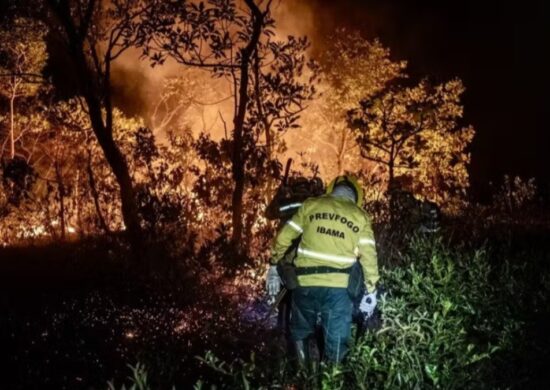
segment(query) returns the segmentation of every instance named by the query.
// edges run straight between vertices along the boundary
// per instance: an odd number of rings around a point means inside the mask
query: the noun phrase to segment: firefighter
[[[277,294],[282,284],[297,286],[292,290],[291,305],[290,334],[300,366],[306,366],[308,358],[308,338],[314,335],[318,323],[322,330],[324,350],[323,354],[326,361],[336,363],[341,361],[347,353],[351,329],[353,299],[360,298],[359,309],[367,315],[371,315],[376,305],[376,294],[375,287],[379,277],[375,243],[370,219],[362,208],[363,192],[356,179],[350,176],[339,176],[328,186],[326,195],[307,199],[293,216],[281,229],[276,236],[272,249],[271,265],[268,271],[266,285],[268,295]],[[284,258],[295,239],[300,239],[292,268],[293,274],[286,272],[281,276],[276,264]],[[357,272],[363,275],[358,279]],[[363,294],[362,298],[356,295]]]

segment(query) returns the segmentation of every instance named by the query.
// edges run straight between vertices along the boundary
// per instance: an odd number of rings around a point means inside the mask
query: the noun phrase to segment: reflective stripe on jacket
[[[351,267],[358,259],[362,266],[368,291],[372,291],[379,278],[375,243],[370,219],[365,212],[350,200],[329,195],[325,195],[320,197],[307,199],[293,216],[281,229],[278,233],[272,249],[272,258],[278,262],[284,255],[293,240],[302,235],[295,262],[296,267],[329,267],[343,269]],[[333,273],[321,273],[298,276],[299,284],[304,286],[347,287],[348,281],[348,274],[340,272]]]

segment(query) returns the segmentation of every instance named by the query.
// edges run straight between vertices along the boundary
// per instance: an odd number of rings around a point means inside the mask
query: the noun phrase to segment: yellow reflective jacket
[[[307,199],[293,216],[281,229],[276,236],[272,251],[272,261],[277,262],[282,259],[292,242],[301,235],[301,239],[294,264],[297,268],[314,267],[328,267],[340,269],[350,268],[357,260],[362,265],[367,291],[372,292],[379,277],[375,243],[370,219],[367,214],[352,201],[347,199],[325,195],[315,198]],[[340,272],[307,274],[307,269],[304,275],[299,273],[298,280],[301,286],[348,287],[348,274]]]

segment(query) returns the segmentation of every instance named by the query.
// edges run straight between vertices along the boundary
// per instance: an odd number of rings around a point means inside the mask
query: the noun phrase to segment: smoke
[[[141,116],[148,126],[152,126],[153,122],[151,117],[161,96],[165,79],[175,77],[187,77],[201,80],[200,88],[194,90],[196,100],[205,103],[215,102],[231,94],[231,85],[218,79],[214,80],[208,71],[192,69],[169,59],[161,66],[151,67],[150,60],[143,58],[141,49],[129,49],[114,63],[112,75],[114,100],[115,104],[129,116]],[[316,34],[315,16],[309,3],[302,1],[287,1],[277,0],[272,5],[272,15],[276,24],[276,35],[278,39],[286,39],[288,35],[301,36],[308,36],[311,41]],[[224,122],[229,125],[232,121],[232,103],[226,101],[218,104],[195,104],[187,113],[187,120],[185,125],[193,128],[194,132],[203,131],[209,131],[213,137],[217,138],[225,133]]]
[[[272,15],[275,21],[278,35],[283,38],[289,35],[300,36],[308,36],[312,41],[316,33],[315,16],[310,2],[306,2],[297,0],[291,1],[285,1],[281,0],[273,4],[272,9]]]
[[[129,116],[139,116],[143,118],[147,126],[152,127],[161,141],[165,136],[165,130],[193,129],[195,133],[202,131],[213,132],[214,138],[219,138],[224,130],[222,118],[227,122],[231,122],[231,105],[226,101],[218,102],[231,95],[230,85],[224,79],[213,79],[211,73],[207,70],[184,66],[168,58],[163,65],[152,67],[148,59],[142,57],[141,52],[135,48],[128,51],[118,59],[113,68],[113,80],[115,103]],[[177,78],[189,81],[181,83],[181,98],[175,94],[171,99],[172,107],[160,104],[162,95],[165,91],[165,82]],[[179,114],[162,129],[158,128],[158,124],[174,107],[185,106],[187,100],[188,106],[179,108],[177,112],[183,117],[178,121]]]
[[[206,132],[214,139],[220,139],[231,131],[233,116],[233,102],[231,98],[220,103],[212,104],[232,95],[232,85],[226,80],[212,77],[211,73],[184,66],[168,59],[162,66],[152,67],[146,58],[142,58],[140,49],[127,50],[127,52],[115,62],[113,74],[116,98],[116,102],[129,116],[141,116],[147,125],[153,129],[160,140],[164,139],[167,128],[159,129],[152,117],[161,97],[165,80],[172,77],[179,77],[190,80],[190,84],[181,86],[183,94],[192,95],[192,100],[207,104],[192,104],[180,113],[182,120],[171,124],[169,129],[178,131],[190,128],[195,136],[200,132]],[[298,37],[307,36],[311,44],[308,55],[315,59],[330,41],[326,39],[339,27],[346,26],[350,19],[349,3],[331,2],[327,4],[319,0],[275,0],[271,7],[271,13],[275,23],[276,40],[286,40],[290,35]],[[319,104],[314,101],[309,103],[310,108],[301,115],[300,123],[302,127],[288,132],[285,136],[287,151],[282,158],[291,157],[295,160],[305,163],[321,162],[320,171],[326,175],[332,162],[331,157],[327,154],[326,145],[321,145],[311,136],[323,132],[315,116],[314,105]],[[345,9],[344,15],[335,12],[339,9]],[[327,85],[321,84],[318,89],[324,90]],[[332,141],[325,139],[325,144]]]
[[[189,128],[195,136],[200,132],[206,132],[215,140],[225,137],[231,131],[233,116],[232,84],[227,80],[213,77],[208,71],[199,70],[181,65],[172,60],[168,60],[161,66],[151,67],[149,61],[141,57],[141,50],[134,49],[127,52],[117,62],[113,73],[116,97],[116,101],[128,115],[141,116],[147,125],[152,128],[159,140],[165,139],[165,130],[181,131]],[[291,35],[297,37],[307,36],[311,44],[307,54],[315,59],[329,42],[326,37],[345,24],[345,18],[333,13],[334,5],[323,6],[317,1],[294,0],[290,1],[275,0],[272,5],[272,16],[275,22],[275,40],[285,40]],[[327,144],[334,141],[326,137],[329,132],[322,128],[317,117],[319,101],[308,102],[309,109],[302,113],[299,123],[302,127],[287,132],[284,137],[287,149],[281,159],[292,158],[296,161],[303,164],[319,165],[321,175],[326,176],[332,175],[335,156],[332,148],[327,148]],[[179,77],[190,80],[190,85],[182,85],[182,93],[192,95],[192,100],[204,103],[218,102],[226,97],[231,97],[221,103],[211,104],[192,104],[181,112],[181,120],[166,128],[159,128],[152,117],[162,93],[165,80],[171,77]],[[317,89],[323,90],[329,87],[322,82]]]
[[[133,48],[127,50],[113,65],[112,78],[115,102],[127,115],[134,116],[142,116],[149,125],[148,118],[160,95],[163,82],[166,78],[178,76],[182,73],[182,69],[180,65],[171,60],[167,60],[163,66],[151,67],[151,63],[147,58],[143,58],[141,49]]]

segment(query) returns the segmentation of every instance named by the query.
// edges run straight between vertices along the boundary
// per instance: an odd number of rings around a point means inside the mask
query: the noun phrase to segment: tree
[[[86,215],[87,208],[86,201],[89,195],[93,201],[93,208],[89,214],[95,213],[98,225],[103,232],[109,234],[114,223],[109,224],[101,205],[101,195],[106,198],[112,191],[107,191],[110,182],[114,181],[109,175],[109,169],[94,137],[89,117],[78,98],[74,98],[67,101],[61,101],[51,106],[47,113],[49,122],[54,130],[49,138],[50,142],[44,143],[41,155],[46,156],[35,164],[43,173],[45,180],[57,184],[61,207],[62,205],[62,195],[66,192],[73,202],[76,216],[75,221],[79,231],[83,231],[87,228],[88,233],[92,230],[91,216]],[[120,125],[124,121],[116,108],[113,114],[113,120],[114,132]],[[65,224],[64,211],[59,209],[61,224]],[[102,183],[97,183],[97,171],[101,171]],[[48,178],[53,166],[55,174],[54,178]],[[73,183],[74,191],[69,191],[70,185],[65,183]],[[117,200],[103,203],[119,204]],[[100,195],[100,185],[102,190]]]
[[[43,84],[42,70],[47,60],[46,46],[44,39],[46,32],[44,25],[33,20],[17,17],[10,23],[5,25],[0,28],[0,66],[0,94],[4,95],[9,101],[9,135],[2,143],[0,157],[4,156],[5,145],[9,142],[9,158],[13,159],[16,155],[16,144],[24,135],[29,128],[19,127],[16,109],[16,102],[17,98],[34,96]]]
[[[322,80],[320,87],[320,97],[312,103],[311,107],[304,115],[305,131],[296,134],[300,143],[316,141],[315,153],[324,156],[320,159],[324,175],[331,177],[342,174],[346,171],[359,171],[363,163],[355,137],[349,130],[347,123],[347,112],[355,107],[360,100],[367,98],[384,88],[388,82],[406,77],[405,72],[406,61],[393,62],[390,57],[390,51],[377,40],[369,41],[362,37],[358,31],[351,31],[341,28],[326,38],[327,46],[318,56]]]
[[[78,89],[84,100],[94,134],[115,176],[120,189],[120,196],[124,221],[136,257],[140,259],[141,232],[134,187],[126,160],[113,138],[113,106],[111,92],[111,64],[133,45],[131,29],[144,11],[144,6],[139,0],[115,0],[108,2],[92,0],[47,0],[58,38],[63,42],[72,61],[71,65],[77,78]]]
[[[400,85],[392,85],[360,103],[360,108],[349,111],[350,126],[357,131],[357,139],[363,157],[383,167],[387,175],[387,189],[398,187],[398,181],[409,181],[414,192],[428,199],[441,202],[451,195],[462,195],[468,184],[466,166],[469,161],[469,155],[465,150],[473,138],[474,132],[473,127],[461,127],[459,121],[463,114],[463,108],[459,100],[465,88],[460,80],[456,79],[439,85],[433,85],[425,80],[412,87],[404,87]]]
[[[233,2],[215,0],[208,4],[187,2],[176,3],[158,2],[146,20],[148,24],[141,24],[141,36],[145,54],[151,57],[154,64],[162,64],[168,55],[183,65],[209,68],[221,75],[232,75],[235,98],[235,108],[233,122],[232,174],[234,182],[232,201],[233,242],[237,247],[242,235],[242,203],[245,183],[243,149],[244,130],[246,110],[250,98],[248,92],[252,57],[257,47],[269,11],[270,1],[263,13],[253,0],[245,0],[249,15],[240,14]]]
[[[255,153],[260,136],[265,138],[266,158],[273,157],[274,130],[281,132],[295,127],[299,114],[304,108],[303,103],[309,99],[314,92],[313,85],[306,80],[298,80],[306,65],[304,53],[308,44],[306,40],[290,38],[286,41],[276,41],[272,30],[274,23],[270,16],[271,1],[265,2],[262,8],[252,0],[244,0],[246,8],[240,8],[234,1],[212,0],[206,4],[189,2],[171,3],[160,1],[155,5],[154,10],[138,28],[144,54],[150,57],[154,65],[161,64],[169,57],[182,65],[210,69],[215,77],[227,79],[231,87],[234,106],[230,145],[233,186],[231,207],[232,213],[232,243],[239,249],[243,233],[243,200],[245,196],[247,179],[246,166]]]

